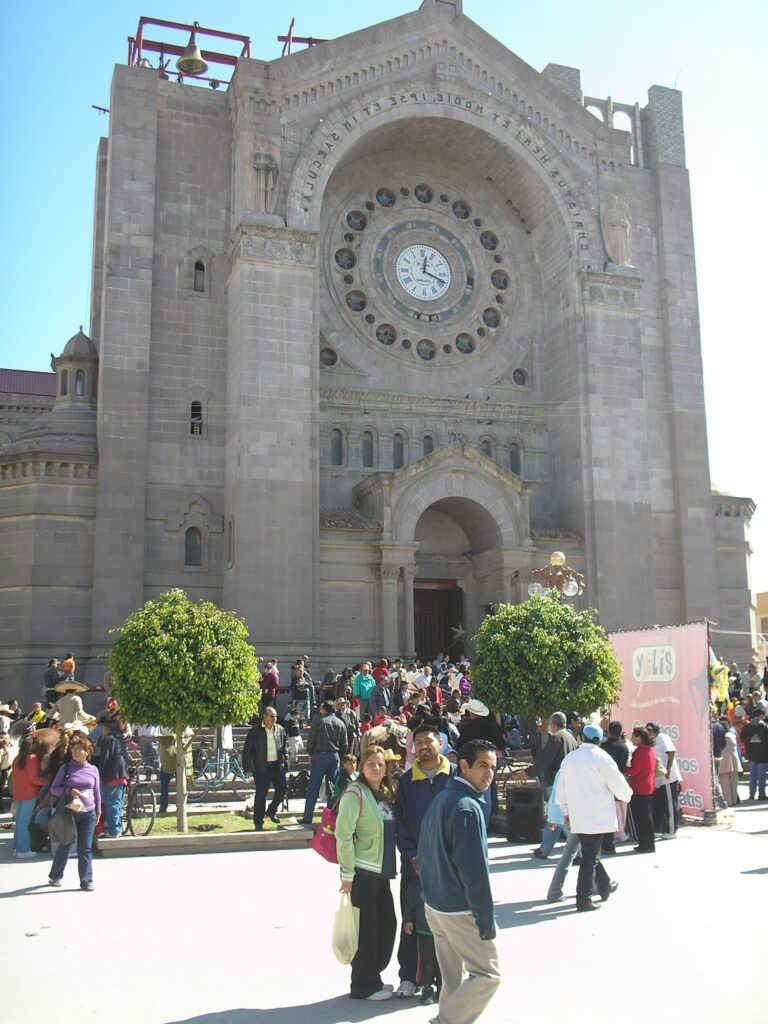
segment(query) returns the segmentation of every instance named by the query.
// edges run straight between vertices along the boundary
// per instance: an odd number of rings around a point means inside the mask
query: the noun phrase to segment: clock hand
[[[435,280],[441,283],[445,283],[445,279],[442,278],[435,275],[426,270],[422,271]]]

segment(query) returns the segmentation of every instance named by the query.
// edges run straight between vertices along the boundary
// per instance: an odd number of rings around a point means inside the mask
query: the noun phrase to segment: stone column
[[[144,603],[145,532],[151,320],[153,298],[152,273],[155,240],[158,125],[158,77],[140,68],[117,67],[112,85],[109,151],[105,202],[104,275],[101,292],[98,435],[99,461],[94,541],[92,628],[94,652],[100,653],[114,641],[108,632]]]
[[[381,633],[383,652],[386,656],[391,658],[399,652],[397,583],[400,575],[400,566],[380,566],[379,573],[381,584]]]
[[[415,632],[414,609],[414,581],[416,573],[415,567],[403,567],[405,617],[405,650],[401,652],[407,660],[415,658]]]
[[[318,454],[316,340],[313,295],[315,236],[304,232],[261,225],[241,225],[236,231],[229,249],[226,474],[226,512],[235,518],[235,565],[225,572],[224,603],[244,617],[262,649],[268,652],[311,650],[316,635],[315,610],[318,605],[318,569],[319,521],[317,483]]]

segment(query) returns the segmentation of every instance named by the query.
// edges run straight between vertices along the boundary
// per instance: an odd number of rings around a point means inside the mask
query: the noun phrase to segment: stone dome
[[[64,349],[60,358],[73,359],[77,359],[98,360],[98,352],[92,340],[84,333],[81,325],[79,331],[69,339]]]

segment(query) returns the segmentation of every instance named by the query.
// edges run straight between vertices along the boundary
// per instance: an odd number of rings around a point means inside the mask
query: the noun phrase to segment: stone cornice
[[[320,391],[321,404],[341,408],[386,411],[400,410],[405,412],[424,413],[454,417],[461,416],[482,418],[486,419],[495,417],[508,420],[525,420],[533,422],[545,429],[546,409],[533,405],[521,405],[488,400],[463,399],[439,396],[426,396],[399,392],[364,390],[321,386]]]
[[[280,263],[313,267],[315,263],[317,237],[315,233],[293,228],[288,228],[264,224],[240,224],[235,230],[227,247],[227,257],[232,268],[239,260],[246,261]]]

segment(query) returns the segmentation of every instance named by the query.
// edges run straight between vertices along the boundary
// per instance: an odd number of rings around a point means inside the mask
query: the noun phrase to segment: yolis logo
[[[677,667],[676,648],[671,645],[657,645],[635,648],[632,659],[634,680],[642,685],[671,683],[677,675]]]
[[[638,683],[637,700],[631,705],[640,709],[659,703],[679,703],[678,699],[670,694],[645,701],[640,700],[644,686],[658,686],[671,684],[677,676],[677,649],[671,644],[659,644],[635,648],[632,655],[632,673],[634,681]]]

